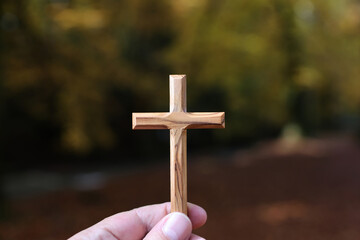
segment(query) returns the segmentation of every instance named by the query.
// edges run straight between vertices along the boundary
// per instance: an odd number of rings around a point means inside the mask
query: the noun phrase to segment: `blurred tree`
[[[212,88],[224,93],[225,101],[221,100],[226,106],[227,115],[233,118],[228,118],[227,131],[219,134],[228,134],[232,137],[239,136],[261,137],[289,122],[296,122],[308,133],[312,133],[316,130],[321,130],[322,126],[335,126],[331,123],[337,114],[344,115],[350,105],[359,104],[359,95],[351,94],[352,90],[344,88],[358,89],[359,77],[358,69],[359,59],[359,32],[353,28],[351,37],[341,30],[341,21],[352,22],[351,26],[359,26],[359,17],[352,17],[350,21],[348,11],[359,13],[359,3],[344,0],[341,4],[336,1],[315,1],[305,0],[289,1],[279,0],[267,1],[257,0],[255,1],[229,1],[218,3],[212,8],[213,1],[204,1],[190,6],[188,11],[182,11],[183,15],[179,40],[174,47],[170,57],[175,69],[189,73],[197,82],[197,86],[208,87],[206,91],[198,91],[191,96],[196,100],[202,99],[201,94]],[[339,97],[343,98],[339,107]],[[344,47],[338,43],[345,43]]]
[[[182,0],[171,2],[163,0],[140,1],[90,0],[2,0],[1,28],[4,34],[3,45],[2,118],[4,128],[1,134],[5,157],[16,159],[26,165],[27,159],[23,154],[34,155],[38,159],[48,159],[66,153],[93,153],[102,149],[114,153],[134,152],[131,148],[135,141],[143,141],[142,147],[149,148],[147,139],[161,136],[154,132],[134,139],[130,133],[131,111],[166,111],[168,107],[168,73],[187,73],[189,77],[189,110],[204,111],[226,110],[227,114],[227,130],[195,135],[197,143],[206,143],[214,137],[221,138],[226,144],[252,140],[277,135],[286,123],[296,122],[308,134],[314,134],[318,131],[344,128],[349,125],[354,130],[359,127],[360,96],[358,92],[360,85],[360,2],[351,0],[338,1],[334,0],[261,0],[227,1],[205,0],[198,1]]]
[[[9,92],[8,101],[13,102],[13,108],[22,111],[18,117],[8,112],[8,124],[20,117],[26,121],[24,129],[18,129],[18,133],[23,134],[31,123],[41,123],[44,134],[52,134],[44,137],[56,149],[60,139],[64,147],[80,152],[86,152],[95,147],[111,147],[114,142],[114,135],[110,129],[109,120],[115,111],[120,111],[119,125],[128,125],[130,108],[127,104],[133,95],[141,95],[145,92],[156,92],[161,83],[153,84],[150,80],[158,78],[168,72],[166,65],[161,59],[161,52],[171,41],[171,15],[167,9],[165,1],[148,1],[145,5],[139,1],[133,1],[129,4],[116,1],[72,1],[22,1],[5,3],[6,10],[15,16],[19,24],[17,28],[7,34],[6,69],[5,85]],[[149,106],[155,104],[144,97],[143,101]],[[29,138],[40,134],[41,130],[36,134],[30,133]],[[127,138],[123,131],[118,138]],[[111,109],[115,102],[118,109]],[[26,131],[33,131],[35,126],[32,127]],[[127,142],[123,141],[126,149]],[[161,92],[164,96],[166,91]]]
[[[289,81],[284,81],[283,66],[286,61],[282,44],[278,44],[281,30],[277,17],[278,13],[271,2],[259,0],[255,1],[228,1],[210,8],[211,1],[206,3],[206,7],[199,6],[203,11],[194,10],[185,18],[189,20],[188,26],[184,24],[183,36],[175,48],[172,56],[176,67],[194,77],[195,87],[205,86],[205,90],[196,92],[193,97],[195,101],[202,98],[201,95],[211,89],[220,89],[223,93],[221,102],[225,103],[226,114],[232,117],[227,119],[227,131],[219,134],[226,134],[231,138],[245,137],[250,138],[257,138],[268,134],[271,129],[280,128],[287,118],[287,112],[286,108],[288,85]],[[200,23],[197,28],[191,27],[193,21]],[[208,11],[204,9],[217,9],[212,11]],[[195,21],[192,17],[201,19]]]

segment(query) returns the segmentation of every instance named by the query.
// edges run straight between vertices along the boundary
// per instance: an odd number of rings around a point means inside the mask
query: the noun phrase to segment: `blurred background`
[[[0,80],[0,239],[64,239],[114,213],[140,206],[169,200],[169,132],[163,130],[131,131],[131,112],[169,111],[168,74],[187,74],[188,111],[226,111],[226,130],[188,130],[189,200],[202,206],[208,211],[209,219],[207,225],[196,232],[208,239],[329,239],[354,240],[360,238],[360,147],[360,0],[225,0],[171,1],[161,0],[133,1],[113,0],[2,0],[0,4]]]

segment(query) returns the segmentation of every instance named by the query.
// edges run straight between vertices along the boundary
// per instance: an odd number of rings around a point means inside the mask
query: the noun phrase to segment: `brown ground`
[[[356,240],[360,239],[360,147],[354,141],[347,139],[329,139],[309,140],[294,144],[285,144],[280,141],[265,143],[247,151],[234,151],[222,157],[201,155],[193,157],[189,165],[189,201],[202,205],[208,212],[208,221],[206,226],[195,232],[207,239],[236,240],[270,240],[274,239],[299,240]],[[114,213],[143,205],[166,201],[169,193],[168,164],[150,168],[114,178],[99,191],[79,192],[69,190],[30,198],[14,200],[10,203],[13,218],[4,223],[0,223],[0,239],[9,240],[28,240],[65,239],[76,232]]]

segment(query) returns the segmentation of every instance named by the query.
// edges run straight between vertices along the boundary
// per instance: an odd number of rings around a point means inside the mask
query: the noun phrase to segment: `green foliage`
[[[168,107],[168,74],[173,73],[186,73],[188,77],[189,111],[216,111],[225,110],[227,114],[227,130],[214,133],[225,142],[241,139],[254,139],[268,136],[280,131],[284,123],[297,122],[308,133],[341,127],[339,120],[343,116],[359,116],[360,102],[360,16],[360,5],[357,1],[317,0],[266,0],[223,1],[205,0],[199,1],[181,0],[173,2],[163,0],[131,1],[102,0],[98,1],[84,0],[23,0],[15,1],[5,0],[2,4],[2,27],[4,45],[2,49],[4,101],[8,107],[2,112],[8,129],[1,134],[14,143],[19,138],[28,139],[21,144],[27,144],[33,137],[55,151],[70,150],[81,153],[100,148],[111,149],[122,146],[124,151],[131,143],[129,132],[132,111],[166,111]]]

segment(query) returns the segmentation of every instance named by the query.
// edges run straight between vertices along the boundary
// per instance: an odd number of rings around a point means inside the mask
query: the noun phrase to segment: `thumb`
[[[147,234],[144,240],[189,240],[192,230],[192,224],[189,218],[185,214],[177,212],[175,212],[166,216],[155,225],[153,229]]]

